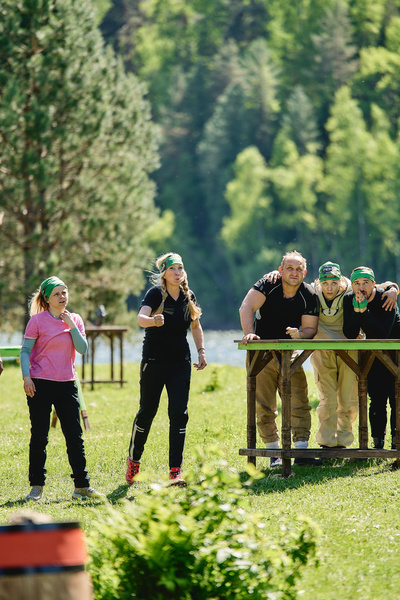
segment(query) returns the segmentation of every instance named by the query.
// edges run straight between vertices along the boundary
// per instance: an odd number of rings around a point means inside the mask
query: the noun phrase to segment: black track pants
[[[181,466],[186,434],[186,426],[188,419],[188,413],[187,409],[189,394],[191,371],[190,358],[175,362],[168,362],[152,359],[142,360],[140,370],[140,406],[134,421],[129,451],[130,458],[135,461],[140,461],[151,426],[158,409],[162,391],[165,385],[168,397],[168,413],[170,425],[169,432],[169,468]]]

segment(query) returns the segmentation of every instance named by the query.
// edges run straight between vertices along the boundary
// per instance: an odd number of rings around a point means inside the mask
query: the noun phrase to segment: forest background
[[[238,327],[237,311],[244,294],[262,274],[278,266],[285,250],[297,249],[308,259],[308,282],[317,276],[318,266],[327,260],[339,262],[345,275],[362,263],[374,268],[377,280],[400,280],[399,240],[400,222],[400,0],[95,0],[20,0],[0,0],[2,19],[0,26],[0,284],[1,328],[26,314],[26,299],[43,278],[54,271],[73,287],[73,307],[89,319],[98,304],[105,304],[111,322],[129,322],[127,307],[137,309],[146,283],[145,273],[156,255],[172,249],[183,256],[190,284],[203,308],[203,326],[218,329]]]

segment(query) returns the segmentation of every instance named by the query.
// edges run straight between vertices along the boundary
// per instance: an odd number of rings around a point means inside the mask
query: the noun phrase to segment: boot
[[[373,440],[374,445],[373,448],[376,449],[383,449],[384,447],[384,439],[382,439],[374,437]]]

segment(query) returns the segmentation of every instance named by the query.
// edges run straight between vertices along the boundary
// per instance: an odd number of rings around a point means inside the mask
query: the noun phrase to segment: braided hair
[[[196,320],[200,318],[202,311],[200,307],[191,299],[191,290],[189,289],[186,271],[184,271],[184,278],[180,285],[180,288],[187,299],[187,305],[186,309],[189,313],[192,320]],[[162,313],[164,308],[164,304],[168,294],[166,286],[166,282],[161,273],[152,273],[150,280],[153,285],[158,285],[161,289],[162,299],[159,307],[151,314],[153,315]],[[155,262],[157,268],[159,269],[164,261],[170,256],[177,253],[169,252],[157,258]],[[181,264],[183,265],[183,260]]]

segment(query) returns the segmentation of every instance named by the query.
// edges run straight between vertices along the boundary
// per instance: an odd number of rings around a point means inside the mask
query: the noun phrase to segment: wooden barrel
[[[87,555],[83,535],[78,522],[52,523],[35,523],[28,521],[22,524],[0,526],[0,600],[89,600],[93,598],[89,575],[84,571]]]

